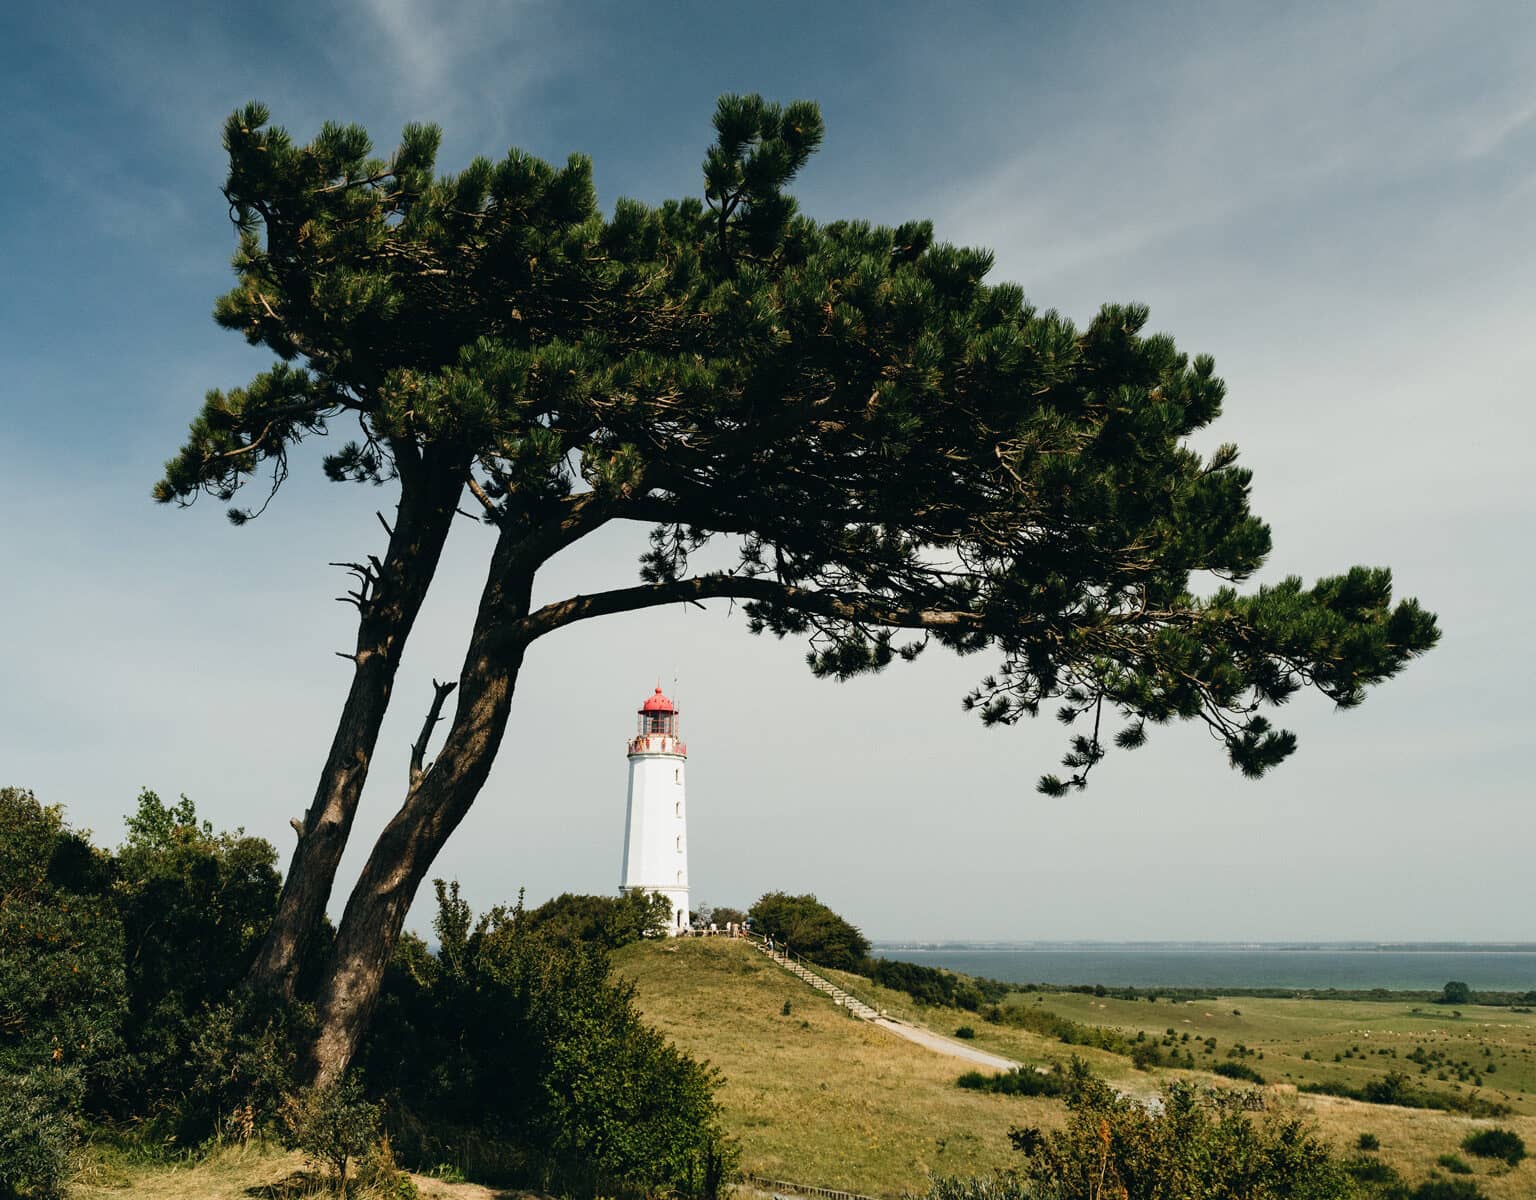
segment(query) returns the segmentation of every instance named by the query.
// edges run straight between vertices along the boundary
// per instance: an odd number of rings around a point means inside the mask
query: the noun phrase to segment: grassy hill
[[[635,982],[645,1016],[686,1050],[712,1063],[726,1080],[720,1096],[749,1171],[804,1183],[889,1195],[925,1188],[928,1174],[977,1174],[1010,1165],[1007,1131],[1013,1125],[1057,1126],[1065,1117],[1058,1101],[967,1092],[954,1085],[967,1066],[854,1020],[824,997],[741,943],[718,939],[639,944],[616,953],[616,969]],[[1427,1177],[1471,1130],[1494,1125],[1515,1129],[1536,1149],[1536,1017],[1469,1007],[1458,1020],[1442,1009],[1413,1012],[1409,1004],[1252,999],[1147,1004],[1073,994],[1015,993],[1009,1003],[1037,1005],[1080,1022],[1108,1026],[1196,1051],[1196,1070],[1135,1071],[1124,1056],[1074,1047],[1015,1026],[988,1024],[960,1010],[925,1008],[859,977],[825,972],[860,997],[947,1035],[962,1023],[975,1026],[975,1045],[1036,1065],[1063,1060],[1076,1051],[1122,1091],[1150,1095],[1169,1077],[1228,1084],[1208,1071],[1240,1042],[1252,1052],[1240,1059],[1265,1074],[1271,1105],[1302,1105],[1341,1152],[1352,1156],[1360,1132],[1380,1138],[1379,1157],[1413,1184]],[[1494,1121],[1296,1093],[1295,1084],[1330,1079],[1355,1085],[1395,1068],[1436,1089],[1473,1088],[1455,1073],[1494,1062],[1479,1094],[1495,1099],[1505,1094],[1517,1114]],[[1473,1164],[1476,1183],[1491,1200],[1527,1200],[1536,1194],[1536,1160],[1503,1175],[1463,1154]],[[1426,1075],[1409,1056],[1420,1045],[1437,1055]],[[1218,1040],[1215,1053],[1203,1052],[1207,1037]]]

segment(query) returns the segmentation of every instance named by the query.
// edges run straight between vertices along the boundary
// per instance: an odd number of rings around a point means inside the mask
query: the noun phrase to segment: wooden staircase
[[[871,1021],[884,1017],[884,1013],[854,996],[814,971],[795,955],[776,946],[770,947],[766,939],[754,934],[747,934],[746,939],[754,948],[809,985],[829,995],[838,1006],[842,1007],[858,1019]]]

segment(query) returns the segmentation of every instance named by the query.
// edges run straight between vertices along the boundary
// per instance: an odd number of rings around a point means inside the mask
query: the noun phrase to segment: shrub
[[[1246,1081],[1261,1085],[1265,1083],[1264,1077],[1256,1070],[1243,1063],[1234,1061],[1224,1061],[1215,1064],[1210,1068],[1213,1073],[1224,1077]]]
[[[1432,1179],[1421,1184],[1406,1196],[1406,1200],[1486,1200],[1486,1194],[1470,1181],[1458,1179],[1454,1180]]]
[[[602,945],[554,940],[533,925],[521,907],[495,909],[476,920],[454,885],[437,882],[436,954],[419,939],[401,939],[359,1064],[376,1092],[405,1098],[390,1108],[396,1147],[423,1164],[473,1161],[477,1173],[551,1194],[582,1196],[671,1191],[688,1197],[729,1171],[735,1153],[720,1132],[713,1071],[679,1051],[640,1019],[630,985],[614,979]]]
[[[1132,1047],[1130,1056],[1135,1067],[1140,1070],[1149,1070],[1157,1066],[1163,1065],[1164,1060],[1161,1052],[1155,1043],[1148,1041],[1135,1043]]]
[[[1371,1081],[1359,1088],[1340,1082],[1322,1081],[1302,1084],[1298,1090],[1306,1093],[1335,1095],[1370,1103],[1458,1112],[1475,1117],[1507,1116],[1512,1110],[1508,1105],[1485,1099],[1478,1095],[1416,1088],[1405,1074],[1393,1071],[1380,1079]]]
[[[1083,1082],[1092,1076],[1086,1063],[1074,1056],[1065,1068],[1060,1063],[1052,1064],[1050,1071],[1042,1071],[1025,1065],[1003,1073],[990,1075],[977,1071],[966,1072],[957,1079],[957,1086],[967,1089],[1010,1095],[1058,1097],[1083,1086]]]
[[[967,1040],[974,1039],[976,1035],[974,1027],[967,1025],[962,1025],[955,1030],[954,1036],[958,1038]]]
[[[1201,1089],[1182,1082],[1167,1085],[1159,1109],[1119,1095],[1105,1082],[1088,1076],[1072,1080],[1065,1097],[1071,1114],[1066,1128],[1039,1136],[1021,1174],[1040,1194],[1063,1200],[1086,1200],[1101,1196],[1283,1196],[1321,1200],[1350,1194],[1352,1180],[1314,1132],[1298,1117],[1284,1116],[1258,1121],[1246,1110],[1247,1097],[1216,1089]]]
[[[1447,1005],[1465,1005],[1472,1002],[1471,990],[1468,984],[1462,981],[1448,981],[1443,988],[1441,997],[1435,1002]]]
[[[1462,1149],[1480,1157],[1500,1159],[1512,1167],[1518,1165],[1526,1155],[1526,1149],[1522,1137],[1513,1131],[1499,1128],[1478,1131],[1468,1135],[1462,1142]]]
[[[669,929],[673,914],[671,903],[660,893],[629,892],[619,896],[580,895],[565,893],[528,912],[526,918],[530,929],[541,933],[552,941],[561,943],[584,942],[616,949],[650,937],[659,937]]]
[[[226,1003],[241,983],[271,921],[280,887],[274,846],[264,840],[246,836],[241,830],[218,832],[199,817],[187,796],[169,805],[150,789],[140,793],[136,812],[126,820],[128,837],[116,853],[113,899],[123,926],[128,1005],[123,1034],[133,1054],[134,1071],[122,1080],[114,1096],[119,1113],[138,1112],[179,1097],[195,1084],[187,1072],[186,1046],[197,1037],[208,1007]]]
[[[0,1073],[0,1196],[13,1196],[24,1192],[40,1200],[62,1196],[77,1138],[77,1112],[80,1101],[80,1079],[77,1071],[43,1067],[21,1074]]]
[[[1377,1135],[1369,1132],[1363,1132],[1358,1136],[1357,1143],[1357,1149],[1364,1151],[1376,1151],[1380,1149],[1380,1141]]]
[[[1451,1153],[1438,1155],[1437,1164],[1453,1174],[1464,1175],[1473,1174],[1473,1168],[1461,1156]]]
[[[258,1130],[273,1124],[294,1088],[294,1073],[299,1047],[309,1032],[309,1010],[299,1007],[284,1011],[243,996],[210,1006],[184,1023],[184,1090],[171,1111],[178,1142],[194,1145],[214,1135],[244,1143]]]
[[[324,1169],[329,1187],[341,1196],[346,1196],[349,1161],[364,1155],[378,1138],[380,1123],[380,1109],[366,1099],[361,1082],[354,1074],[327,1086],[307,1089],[290,1101],[284,1112],[284,1144],[299,1151]]]
[[[89,1091],[104,1088],[125,1070],[122,1026],[127,1008],[122,927],[109,897],[111,863],[64,823],[60,809],[41,805],[30,792],[0,788],[0,1014],[0,1073],[26,1075],[39,1068],[72,1067],[80,1084]]]
[[[834,912],[811,894],[792,896],[781,891],[764,894],[752,907],[749,914],[756,932],[769,936],[811,961],[828,967],[850,971],[859,970],[868,957],[869,943],[859,929]]]
[[[1399,1182],[1400,1177],[1394,1168],[1377,1158],[1367,1157],[1358,1157],[1343,1163],[1343,1169],[1355,1180],[1362,1183],[1387,1185]]]

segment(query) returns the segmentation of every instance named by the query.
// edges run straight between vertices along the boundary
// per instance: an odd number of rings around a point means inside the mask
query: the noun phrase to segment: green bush
[[[123,931],[110,897],[111,862],[65,825],[60,808],[42,806],[30,792],[0,788],[0,1014],[0,1072],[22,1076],[40,1068],[73,1067],[82,1088],[94,1093],[112,1086],[128,1068],[122,1034],[127,1008]]]
[[[1067,1067],[1054,1063],[1048,1072],[1023,1065],[1010,1071],[990,1075],[977,1071],[966,1072],[957,1079],[957,1086],[969,1090],[985,1091],[997,1094],[1054,1097],[1061,1096],[1082,1085],[1082,1081],[1090,1076],[1089,1067],[1075,1055]]]
[[[1334,1095],[1370,1103],[1458,1112],[1475,1117],[1507,1116],[1512,1110],[1508,1105],[1485,1099],[1479,1095],[1417,1088],[1404,1073],[1393,1071],[1358,1088],[1338,1081],[1321,1081],[1302,1084],[1298,1090],[1306,1093]]]
[[[207,821],[199,821],[193,803],[184,796],[175,804],[165,804],[155,792],[141,792],[136,812],[126,820],[128,837],[116,853],[113,898],[123,926],[128,994],[125,1039],[132,1051],[134,1068],[117,1089],[117,1109],[125,1115],[161,1105],[179,1105],[181,1096],[196,1085],[189,1072],[185,1049],[199,1034],[209,1007],[227,1004],[240,984],[273,916],[280,887],[274,846],[264,840],[246,836],[241,830],[217,833]],[[195,1127],[205,1115],[182,1106]]]
[[[42,806],[30,792],[0,788],[0,1013],[0,1071],[21,1075],[41,1066],[77,1068],[85,1109],[96,1116],[140,1119],[170,1114],[182,1143],[207,1137],[235,1107],[205,1108],[195,1047],[213,1008],[227,1004],[270,920],[278,889],[274,849],[262,840],[214,832],[186,799],[168,807],[152,792],[142,792],[124,844],[114,855],[93,848],[85,836],[67,827],[58,808]],[[228,1064],[218,1062],[211,1075],[222,1078]]]
[[[379,1137],[381,1110],[366,1099],[361,1081],[350,1075],[328,1086],[306,1089],[288,1103],[283,1113],[285,1146],[298,1150],[323,1169],[331,1190],[344,1197],[346,1193],[350,1161],[363,1157]]]
[[[1234,1061],[1223,1061],[1213,1065],[1210,1069],[1213,1073],[1224,1077],[1251,1082],[1260,1085],[1265,1083],[1264,1077],[1256,1070],[1243,1063]]]
[[[298,1049],[310,1032],[309,1011],[300,1005],[285,1010],[242,995],[209,1007],[181,1024],[187,1041],[183,1049],[182,1093],[170,1110],[176,1139],[183,1144],[197,1144],[213,1136],[244,1143],[258,1130],[273,1126],[281,1107],[294,1091]]]
[[[1066,1128],[1032,1138],[1021,1175],[1040,1195],[1062,1200],[1087,1200],[1102,1196],[1243,1196],[1254,1200],[1287,1197],[1293,1200],[1331,1200],[1351,1194],[1353,1183],[1344,1167],[1331,1157],[1327,1147],[1299,1117],[1281,1116],[1258,1120],[1246,1109],[1244,1096],[1216,1089],[1201,1089],[1180,1081],[1164,1088],[1162,1105],[1155,1109],[1120,1094],[1101,1080],[1087,1075],[1073,1080],[1066,1097],[1071,1115]]]
[[[41,1067],[22,1074],[0,1072],[0,1198],[26,1194],[41,1200],[62,1196],[78,1134],[77,1114],[80,1102],[80,1078],[77,1070]]]
[[[1461,1175],[1473,1174],[1473,1167],[1459,1156],[1453,1153],[1440,1154],[1436,1160],[1439,1166],[1454,1174]]]
[[[437,881],[436,953],[418,938],[404,938],[390,968],[360,1066],[375,1093],[395,1096],[389,1117],[397,1148],[412,1162],[470,1164],[479,1175],[553,1194],[617,1196],[670,1190],[686,1198],[720,1182],[731,1168],[733,1151],[722,1135],[714,1094],[718,1077],[643,1023],[629,985],[614,978],[601,944],[555,940],[534,927],[521,907],[493,910],[476,920],[454,886]]]
[[[1149,1041],[1142,1041],[1132,1044],[1130,1056],[1135,1067],[1140,1070],[1148,1070],[1164,1064],[1164,1057],[1156,1044]]]
[[[1451,1180],[1433,1179],[1421,1184],[1405,1196],[1405,1200],[1486,1200],[1486,1194],[1472,1182],[1460,1179]]]
[[[1344,1171],[1358,1182],[1383,1185],[1396,1184],[1401,1180],[1398,1172],[1389,1165],[1377,1158],[1367,1157],[1359,1157],[1343,1162]]]
[[[974,1027],[967,1025],[962,1025],[955,1030],[954,1036],[961,1039],[970,1040],[975,1038],[976,1034]]]
[[[528,912],[526,918],[530,929],[542,934],[553,942],[597,944],[613,950],[646,938],[663,936],[670,928],[673,912],[670,901],[660,893],[629,892],[619,896],[582,895],[565,893]]]
[[[994,1004],[1013,990],[1012,985],[993,980],[963,976],[947,970],[899,960],[878,957],[866,959],[856,970],[882,986],[903,992],[922,1005],[955,1007],[974,1012],[980,1011],[985,1004]]]
[[[749,914],[755,932],[768,936],[812,962],[836,969],[858,971],[868,957],[869,943],[859,929],[838,915],[812,895],[791,896],[783,892],[770,892],[761,897],[752,907]]]
[[[1512,1167],[1519,1164],[1526,1155],[1526,1148],[1522,1138],[1515,1131],[1499,1128],[1478,1131],[1468,1135],[1462,1142],[1462,1149],[1480,1157],[1500,1159]]]
[[[1357,1139],[1357,1149],[1364,1151],[1376,1151],[1380,1149],[1380,1141],[1377,1135],[1369,1132],[1362,1132]]]
[[[1449,981],[1444,985],[1441,996],[1437,999],[1437,1003],[1448,1005],[1464,1005],[1472,1003],[1472,993],[1468,984],[1461,981]]]

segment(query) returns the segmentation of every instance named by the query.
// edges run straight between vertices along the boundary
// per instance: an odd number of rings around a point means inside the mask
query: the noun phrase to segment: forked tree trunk
[[[329,1083],[345,1071],[368,1024],[412,900],[441,848],[469,810],[485,782],[506,729],[512,696],[525,647],[497,645],[498,628],[528,612],[532,574],[508,580],[494,562],[459,683],[454,721],[432,768],[412,783],[404,803],[379,836],[347,903],[317,999],[318,1026],[308,1068],[316,1083]]]
[[[292,1001],[301,967],[322,924],[336,874],[358,806],[406,642],[427,593],[455,514],[464,479],[456,462],[441,463],[429,458],[401,465],[401,497],[385,557],[373,565],[369,594],[362,600],[353,678],[312,803],[301,822],[294,822],[299,835],[272,924],[248,975],[255,989]]]

